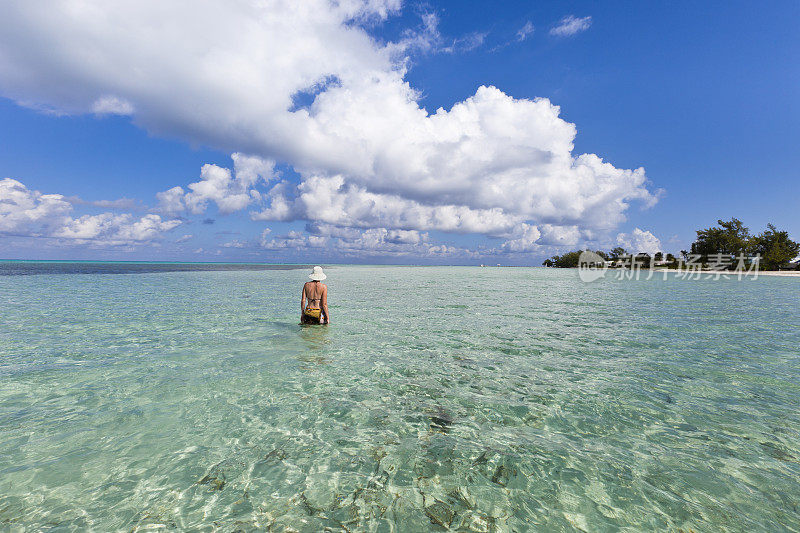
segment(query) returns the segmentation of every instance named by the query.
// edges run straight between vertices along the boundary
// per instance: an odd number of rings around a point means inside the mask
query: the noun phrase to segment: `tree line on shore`
[[[766,229],[758,235],[751,234],[739,219],[733,218],[729,221],[718,220],[718,226],[697,230],[697,238],[688,251],[681,249],[681,259],[670,253],[657,252],[651,256],[645,253],[636,254],[635,259],[640,266],[646,268],[656,265],[668,268],[677,268],[681,261],[687,262],[691,260],[696,264],[707,265],[721,261],[721,269],[735,269],[740,257],[760,257],[759,268],[763,270],[800,270],[800,264],[791,262],[800,255],[800,243],[790,239],[788,232],[779,230],[772,224],[768,224]],[[553,256],[542,263],[546,267],[569,268],[578,267],[581,250]],[[631,257],[623,247],[616,247],[609,251],[594,251],[605,261],[616,263]]]

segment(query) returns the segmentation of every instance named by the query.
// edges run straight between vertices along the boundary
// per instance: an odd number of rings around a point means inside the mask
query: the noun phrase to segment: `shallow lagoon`
[[[574,271],[511,268],[338,266],[328,269],[333,325],[298,327],[300,289],[306,273],[301,270],[151,272],[131,274],[52,274],[0,276],[0,528],[77,530],[234,529],[408,531],[458,529],[469,531],[671,529],[703,531],[795,531],[800,523],[800,279],[760,277],[756,280],[603,280],[585,285]]]

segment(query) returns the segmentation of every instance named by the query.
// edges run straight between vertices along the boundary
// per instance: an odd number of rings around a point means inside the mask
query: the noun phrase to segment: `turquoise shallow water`
[[[341,266],[328,269],[333,325],[297,327],[302,270],[156,272],[132,274],[50,274],[0,277],[0,530],[49,530],[148,531],[165,529],[312,531],[422,531],[451,529],[469,531],[637,531],[642,530],[747,531],[799,531],[800,523],[800,279],[762,277],[754,281],[665,280],[580,282],[575,271],[506,268]]]

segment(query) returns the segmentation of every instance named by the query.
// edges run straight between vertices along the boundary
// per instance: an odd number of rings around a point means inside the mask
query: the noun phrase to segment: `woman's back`
[[[327,286],[317,281],[310,281],[305,283],[304,288],[305,294],[308,301],[308,307],[316,309],[320,308],[322,297]]]

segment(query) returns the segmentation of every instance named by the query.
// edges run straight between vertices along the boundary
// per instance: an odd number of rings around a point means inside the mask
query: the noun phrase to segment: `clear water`
[[[661,280],[580,282],[575,271],[506,268],[341,266],[328,269],[333,325],[298,327],[300,290],[305,270],[155,272],[132,274],[48,274],[0,277],[0,530],[56,530],[141,531],[167,529],[310,531],[425,531],[450,529],[472,531],[575,530],[800,531],[800,279],[761,277],[754,281]]]

